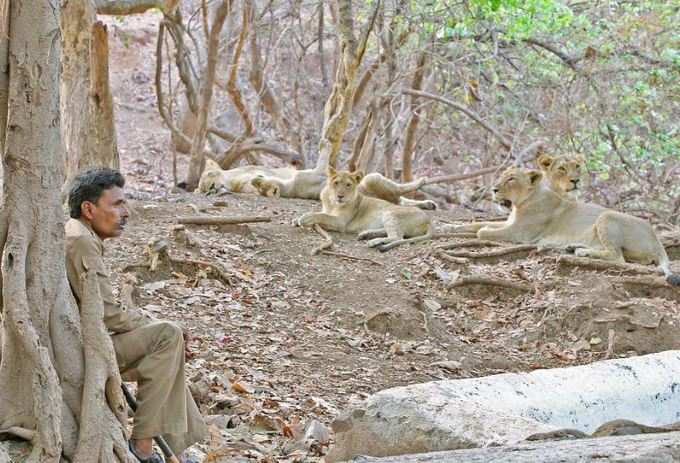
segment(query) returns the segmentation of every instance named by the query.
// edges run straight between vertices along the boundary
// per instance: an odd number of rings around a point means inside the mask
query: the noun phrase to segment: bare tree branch
[[[497,138],[497,139],[505,149],[510,150],[512,146],[512,142],[500,132],[500,130],[492,125],[482,120],[481,117],[467,107],[463,105],[438,95],[433,94],[421,91],[412,90],[403,90],[403,93],[411,95],[419,96],[437,101],[448,105],[462,112],[472,119]]]

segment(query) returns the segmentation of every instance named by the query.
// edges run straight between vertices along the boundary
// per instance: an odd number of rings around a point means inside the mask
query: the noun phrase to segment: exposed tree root
[[[522,244],[524,245],[518,245],[500,248],[487,251],[472,252],[466,251],[461,251],[449,252],[448,255],[454,257],[458,257],[476,259],[494,257],[500,257],[518,253],[530,254],[530,253],[539,250],[535,245]]]
[[[445,232],[434,232],[432,239],[451,238],[469,239],[471,238],[476,239],[478,234],[471,232],[453,232],[449,233]]]
[[[529,285],[517,282],[479,275],[468,276],[460,277],[447,286],[454,288],[469,285],[476,285],[474,284],[482,285],[495,286],[527,292],[533,291],[533,288]]]
[[[630,277],[620,277],[613,282],[625,285],[631,285],[648,286],[658,288],[663,288],[667,289],[672,288],[665,279],[664,277],[658,276],[659,277],[651,276],[634,276]]]
[[[127,437],[127,410],[125,400],[121,391],[121,379],[117,365],[112,342],[103,323],[104,315],[104,308],[99,291],[96,273],[91,271],[84,275],[84,295],[80,312],[85,356],[85,373],[78,445],[74,463],[87,463],[97,456],[99,461],[114,461],[114,449],[125,448]],[[133,456],[124,452],[122,461],[133,462]],[[106,403],[102,402],[102,397],[106,397]],[[116,454],[121,457],[117,449]]]
[[[486,240],[474,239],[460,242],[444,244],[436,248],[442,250],[458,248],[471,247],[483,247],[490,246],[496,247],[505,245],[505,243]]]
[[[455,263],[453,264],[463,265],[469,263],[468,259],[456,257],[450,255],[441,250],[436,250],[435,255],[439,258],[448,262]]]
[[[637,274],[657,274],[656,269],[651,268],[635,264],[615,262],[574,256],[562,255],[557,258],[557,262],[561,265],[566,266],[573,266],[605,271],[612,271]]]
[[[331,248],[333,246],[333,242],[332,238],[327,231],[322,228],[319,224],[315,224],[313,228],[319,234],[323,237],[324,241],[321,245],[313,250],[311,254],[316,255]]]

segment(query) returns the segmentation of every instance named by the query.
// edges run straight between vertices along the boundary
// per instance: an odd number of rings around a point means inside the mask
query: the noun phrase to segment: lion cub
[[[329,230],[341,232],[358,233],[358,240],[369,239],[368,245],[386,251],[402,244],[425,240],[432,237],[431,219],[423,210],[414,207],[394,205],[384,200],[364,195],[359,187],[363,174],[359,172],[336,171],[329,167],[328,179],[321,193],[322,212],[311,212],[294,219],[293,224],[297,226],[310,226],[318,224]]]
[[[506,222],[499,226],[480,228],[476,235],[481,239],[496,240],[575,248],[576,256],[622,262],[626,261],[644,264],[656,263],[663,272],[668,282],[673,285],[680,285],[680,276],[671,272],[669,258],[650,224],[642,219],[596,205],[571,200],[555,192],[542,182],[543,174],[536,170],[510,168],[504,172],[495,184],[493,190],[494,200],[512,205],[511,213]]]
[[[543,153],[536,160],[537,165],[543,174],[544,178],[543,182],[556,192],[565,195],[570,199],[578,199],[581,191],[580,188],[583,183],[585,175],[585,158],[581,155],[573,155],[553,156]]]

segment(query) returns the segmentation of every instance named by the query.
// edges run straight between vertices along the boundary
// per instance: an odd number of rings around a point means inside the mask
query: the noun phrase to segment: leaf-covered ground
[[[319,207],[314,201],[277,200],[245,195],[207,197],[172,190],[172,155],[168,133],[157,116],[152,81],[153,61],[154,19],[142,15],[111,23],[112,81],[116,104],[119,142],[133,215],[123,238],[109,243],[107,258],[120,281],[136,278],[136,302],[157,317],[178,321],[193,333],[187,371],[192,390],[210,424],[210,440],[194,449],[210,461],[319,461],[334,438],[329,424],[340,411],[380,389],[412,383],[570,365],[604,359],[680,348],[680,290],[657,284],[652,275],[624,272],[602,272],[560,263],[554,254],[529,251],[482,257],[475,252],[495,253],[497,246],[441,248],[461,240],[443,239],[381,254],[348,236],[333,234],[335,255],[310,255],[323,240],[311,230],[291,227],[290,221],[296,215]],[[164,240],[173,259],[215,263],[225,271],[221,278],[205,265],[188,263],[154,271],[122,271],[128,266],[148,260],[147,244]],[[176,216],[198,214],[271,216],[271,222],[217,227],[176,225]],[[439,225],[470,217],[463,209],[435,212]],[[186,160],[179,157],[179,173],[185,173]],[[669,249],[678,257],[678,246]]]

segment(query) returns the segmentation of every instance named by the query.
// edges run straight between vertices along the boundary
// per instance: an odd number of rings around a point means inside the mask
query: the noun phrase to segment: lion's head
[[[210,159],[206,159],[205,167],[199,181],[199,191],[206,193],[213,193],[219,191],[220,188],[224,187],[223,176],[223,171],[219,165],[214,161]]]
[[[525,201],[534,191],[539,185],[543,175],[540,171],[534,170],[511,167],[504,172],[496,182],[493,188],[493,197],[495,201],[506,207],[514,205],[518,205]]]
[[[359,193],[357,188],[363,177],[363,173],[360,171],[348,172],[350,171],[337,171],[333,168],[329,166],[328,173],[327,188],[329,189],[332,200],[338,204],[343,204],[353,202]]]
[[[257,189],[259,194],[266,197],[272,197],[279,198],[281,194],[282,186],[281,182],[277,179],[271,178],[267,178],[262,175],[258,175],[251,180],[251,185]]]
[[[552,190],[560,193],[577,194],[582,183],[585,173],[585,160],[583,156],[579,155],[552,156],[547,154],[541,154],[536,161],[537,165],[544,174]]]

